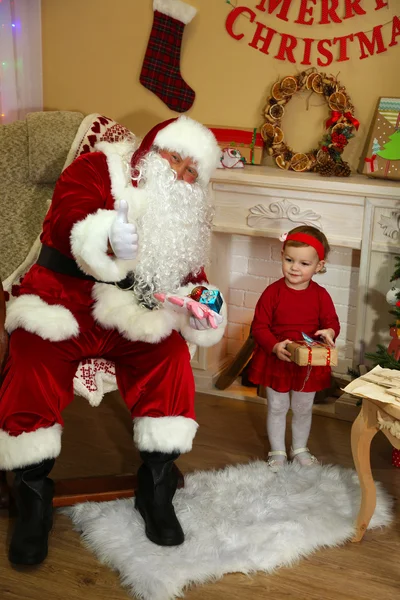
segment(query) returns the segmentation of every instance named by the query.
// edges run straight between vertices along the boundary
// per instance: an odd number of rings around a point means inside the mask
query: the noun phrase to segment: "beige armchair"
[[[27,115],[26,119],[9,124],[0,127],[0,209],[2,217],[0,223],[0,270],[1,280],[6,282],[12,273],[24,262],[41,230],[42,223],[57,180],[60,175],[72,143],[84,116],[78,112],[57,111],[31,113]]]

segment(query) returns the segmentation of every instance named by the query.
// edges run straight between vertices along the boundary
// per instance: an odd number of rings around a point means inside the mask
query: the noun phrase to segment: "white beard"
[[[208,262],[210,245],[212,211],[205,191],[198,183],[192,184],[176,180],[176,175],[167,162],[155,152],[150,152],[141,163],[137,176],[140,188],[146,193],[146,206],[136,222],[139,236],[139,247],[135,278],[134,293],[141,304],[151,307],[158,305],[153,296],[154,292],[175,293],[189,274],[196,274]]]

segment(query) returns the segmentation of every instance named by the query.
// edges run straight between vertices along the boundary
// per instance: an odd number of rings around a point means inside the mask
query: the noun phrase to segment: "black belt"
[[[101,283],[108,283],[115,284],[112,282],[104,282],[84,273],[78,266],[74,260],[66,256],[54,248],[44,245],[43,244],[36,264],[58,273],[80,279]],[[131,289],[134,284],[134,273],[130,272],[125,279],[115,283],[120,288],[124,290]]]

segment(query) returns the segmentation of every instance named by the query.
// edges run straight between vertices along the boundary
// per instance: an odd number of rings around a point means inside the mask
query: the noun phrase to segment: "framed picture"
[[[371,177],[400,180],[400,98],[393,98],[381,97],[379,100],[359,169],[359,172]]]

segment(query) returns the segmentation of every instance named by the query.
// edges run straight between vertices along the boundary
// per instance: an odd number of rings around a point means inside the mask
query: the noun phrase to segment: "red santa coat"
[[[11,334],[10,351],[0,392],[0,468],[11,469],[58,456],[61,447],[62,411],[71,400],[74,362],[90,356],[96,346],[98,356],[104,351],[116,362],[118,385],[135,422],[134,438],[139,450],[185,452],[190,450],[197,427],[194,412],[194,385],[189,362],[189,354],[182,338],[199,345],[210,346],[222,339],[226,323],[226,307],[222,308],[223,322],[217,330],[193,330],[189,324],[189,317],[166,309],[150,310],[138,305],[131,291],[124,291],[109,283],[97,283],[60,274],[36,264],[28,272],[21,283],[18,296],[10,301],[7,308],[6,327]],[[134,267],[134,261],[123,261],[107,255],[108,233],[120,200],[127,199],[129,206],[128,218],[132,222],[145,199],[144,191],[133,188],[126,172],[124,158],[134,150],[125,144],[103,144],[102,151],[80,157],[64,171],[56,185],[51,206],[44,223],[41,239],[43,243],[74,259],[84,273],[104,282],[121,281]],[[196,284],[206,280],[203,272],[197,278],[189,277],[177,293],[187,295]]]
[[[175,313],[170,310],[151,311],[137,304],[132,293],[121,290],[113,285],[83,280],[59,274],[35,264],[25,276],[20,287],[20,296],[9,304],[6,325],[9,332],[21,327],[46,339],[56,341],[68,339],[93,326],[95,320],[106,328],[114,328],[131,341],[157,342],[165,338],[174,330],[179,331],[187,341],[202,346],[212,346],[222,338],[226,323],[226,310],[224,305],[222,313],[224,321],[218,329],[196,331],[189,326],[189,316]],[[42,243],[55,249],[76,261],[82,271],[103,282],[116,282],[124,279],[129,271],[134,270],[135,261],[120,260],[107,254],[108,233],[115,216],[115,211],[121,199],[127,199],[129,206],[129,220],[133,221],[146,200],[144,191],[133,187],[124,167],[123,157],[130,149],[128,144],[100,144],[102,151],[81,156],[64,171],[56,185],[51,206],[44,223],[41,239]],[[195,285],[208,282],[203,271],[194,277],[189,274],[178,294],[187,295]]]

